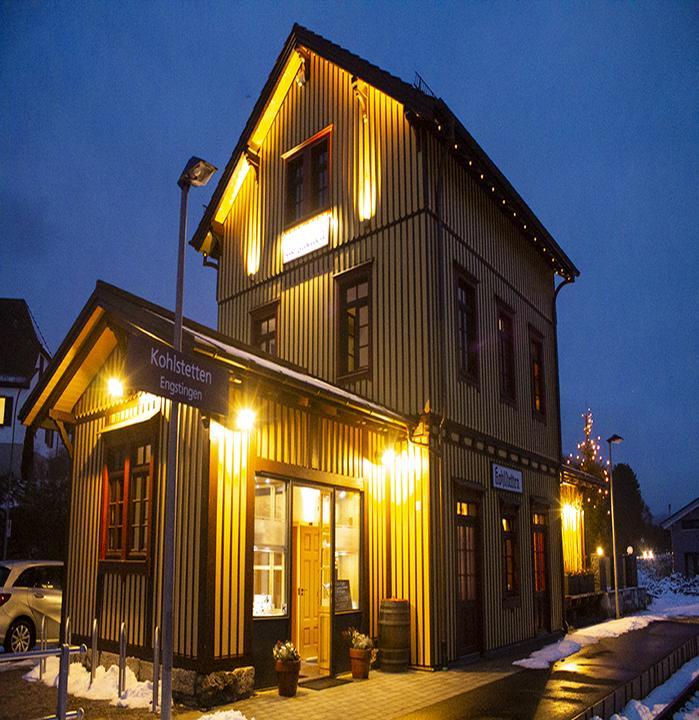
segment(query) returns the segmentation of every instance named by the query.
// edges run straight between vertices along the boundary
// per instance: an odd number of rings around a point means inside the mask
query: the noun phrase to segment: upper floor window
[[[499,385],[501,400],[512,404],[516,403],[516,391],[514,343],[514,321],[513,312],[502,303],[498,303],[497,318],[498,358]]]
[[[545,388],[543,356],[543,338],[539,333],[530,328],[530,335],[529,339],[530,349],[530,365],[531,387],[532,411],[535,416],[544,419],[546,415]]]
[[[366,267],[346,274],[338,278],[338,376],[354,378],[368,376],[370,372],[371,338],[370,316],[371,294],[370,268]]]
[[[286,159],[285,220],[287,226],[314,215],[327,208],[329,201],[329,134],[325,133],[320,138],[305,145]]]
[[[10,396],[0,396],[0,427],[5,426],[9,426],[12,424],[13,414],[12,412],[13,408],[13,398]]]
[[[277,355],[277,311],[278,303],[274,302],[259,308],[251,312],[252,326],[252,331],[251,344],[263,351],[271,355]]]
[[[102,558],[118,560],[145,560],[148,556],[150,541],[153,464],[151,439],[145,436],[140,439],[111,444],[106,451],[107,456],[104,471],[102,527]]]
[[[471,280],[464,272],[457,269],[455,277],[457,346],[459,362],[459,370],[462,377],[473,382],[478,382],[479,372],[478,337],[476,294],[476,288],[475,281]]]

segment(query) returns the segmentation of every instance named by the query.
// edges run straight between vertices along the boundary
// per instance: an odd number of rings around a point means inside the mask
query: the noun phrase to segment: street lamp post
[[[615,518],[613,480],[613,470],[612,445],[621,443],[623,439],[621,436],[614,434],[607,439],[609,450],[609,461],[610,467],[609,471],[610,491],[611,513],[612,539],[613,565],[615,600],[616,619],[620,619],[620,615],[618,591],[617,551],[616,546]]]
[[[174,534],[176,499],[177,455],[179,411],[179,403],[172,399],[169,419],[164,528],[164,536],[162,622],[162,685],[161,716],[162,720],[171,720],[173,645],[174,548]],[[184,265],[187,218],[187,205],[188,193],[190,186],[205,186],[217,168],[201,159],[192,156],[186,165],[178,181],[181,193],[179,237],[173,346],[178,353],[182,351],[183,297]]]

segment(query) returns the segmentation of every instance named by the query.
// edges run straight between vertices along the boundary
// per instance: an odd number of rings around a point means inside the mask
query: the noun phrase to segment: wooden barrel
[[[396,599],[381,599],[379,613],[379,642],[381,650],[381,669],[386,672],[403,672],[407,670],[410,659],[410,608],[408,600]]]

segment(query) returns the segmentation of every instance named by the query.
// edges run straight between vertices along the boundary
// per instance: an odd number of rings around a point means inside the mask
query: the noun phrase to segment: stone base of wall
[[[219,671],[203,675],[197,671],[173,667],[172,680],[173,698],[185,704],[195,704],[200,707],[211,707],[216,705],[225,704],[250,697],[254,694],[255,674],[254,667],[246,666],[227,671]],[[153,666],[152,662],[133,657],[126,657],[126,664],[139,681],[153,681]],[[119,664],[119,655],[111,652],[99,651],[98,664],[106,668]],[[92,651],[88,650],[83,660],[84,665],[90,670],[92,662]]]

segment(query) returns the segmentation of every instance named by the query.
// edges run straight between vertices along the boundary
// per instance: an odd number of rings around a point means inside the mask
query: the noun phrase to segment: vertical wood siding
[[[106,393],[106,378],[123,375],[123,356],[115,350],[73,409],[77,422],[75,434],[69,541],[67,607],[75,633],[90,636],[93,618],[98,616],[101,639],[118,642],[120,623],[126,621],[128,644],[147,649],[155,626],[161,624],[161,588],[164,496],[167,449],[167,422],[170,412],[170,403],[154,396],[141,394],[117,405]],[[157,462],[153,480],[153,507],[152,522],[155,528],[149,573],[110,570],[102,573],[98,588],[103,456],[103,443],[99,434],[106,426],[131,419],[137,421],[140,416],[148,417],[154,411],[160,411],[163,417],[154,449]],[[176,519],[175,566],[174,648],[177,655],[192,657],[196,655],[198,637],[199,567],[201,532],[201,490],[206,471],[202,466],[208,434],[202,426],[198,411],[181,405],[180,417],[178,489]],[[101,607],[97,607],[98,594],[101,598]]]

